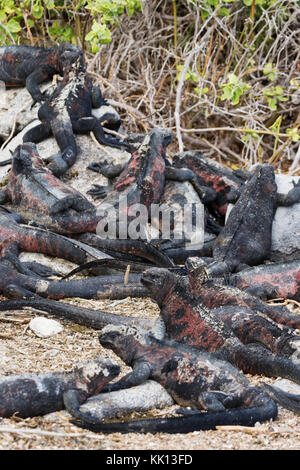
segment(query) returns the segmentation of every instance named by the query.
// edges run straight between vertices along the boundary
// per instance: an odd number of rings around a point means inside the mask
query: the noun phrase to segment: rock
[[[31,122],[37,119],[38,115],[37,114],[41,103],[37,103],[33,106],[33,100],[26,88],[18,88],[14,87],[6,89],[2,85],[0,89],[1,94],[0,105],[0,136],[4,141],[9,136],[15,123],[15,133],[19,132]],[[41,89],[43,93],[46,89],[48,95],[50,92],[49,88],[54,89],[50,82],[42,84]]]
[[[0,161],[6,160],[10,158],[11,158],[11,153],[15,150],[17,146],[22,144],[23,142],[23,137],[26,132],[33,127],[34,127],[40,123],[40,122],[37,118],[28,124],[9,141],[5,147],[0,153]],[[3,167],[7,169],[6,170],[10,167],[6,166],[8,167]]]
[[[39,337],[44,338],[56,335],[64,330],[63,326],[58,322],[56,320],[48,319],[44,317],[35,317],[35,318],[31,320],[29,324],[29,328]]]
[[[296,394],[300,395],[300,385],[287,379],[280,379],[276,381],[275,381],[273,385],[279,388],[284,391],[289,393]]]
[[[148,380],[143,384],[126,389],[118,391],[101,394],[90,398],[80,407],[80,411],[85,412],[90,412],[100,420],[123,416],[134,411],[145,411],[156,408],[157,410],[175,404],[172,398],[160,384],[152,380]]]

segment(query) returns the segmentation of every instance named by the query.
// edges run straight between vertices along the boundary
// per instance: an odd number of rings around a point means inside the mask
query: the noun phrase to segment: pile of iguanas
[[[34,101],[41,102],[38,114],[41,123],[25,133],[22,144],[14,150],[11,160],[3,163],[12,165],[0,193],[0,280],[0,293],[10,299],[0,302],[1,311],[31,307],[100,330],[99,341],[102,346],[113,350],[133,370],[118,381],[111,383],[120,373],[119,364],[100,358],[66,372],[0,377],[0,416],[9,417],[16,413],[21,417],[40,415],[65,407],[74,417],[77,425],[99,432],[190,432],[226,424],[253,425],[257,422],[277,418],[277,403],[300,414],[300,396],[290,394],[270,385],[253,386],[243,373],[287,378],[300,384],[300,339],[296,331],[300,326],[300,316],[281,305],[270,305],[265,300],[276,298],[300,300],[300,259],[274,263],[270,261],[273,219],[278,206],[291,206],[300,202],[300,182],[286,194],[279,194],[272,165],[259,165],[252,171],[232,171],[194,151],[179,153],[170,161],[166,153],[173,136],[167,130],[153,129],[146,135],[130,135],[122,140],[106,135],[99,119],[92,115],[92,108],[106,105],[100,89],[94,86],[86,69],[81,49],[68,43],[50,49],[25,46],[8,46],[0,49],[0,79],[8,86],[26,86]],[[107,423],[102,423],[90,412],[82,411],[81,405],[91,396],[141,384],[150,378],[160,383],[178,404],[189,408],[180,408],[178,417]],[[187,247],[188,233],[175,237],[176,215],[170,221],[170,237],[163,237],[160,219],[156,220],[159,236],[150,238],[147,225],[140,227],[141,238],[123,237],[121,224],[125,215],[128,225],[132,220],[130,209],[142,203],[150,220],[152,206],[160,203],[170,209],[192,204],[203,207],[203,245]],[[105,160],[94,162],[85,170],[101,172],[110,182],[107,186],[94,185],[85,195],[73,188],[62,177],[77,159],[76,134],[92,132],[100,144],[125,149],[130,155],[126,163],[114,165]],[[134,318],[89,309],[57,301],[71,297],[119,299],[129,297],[150,296],[161,309],[158,319]],[[42,264],[20,262],[20,251],[40,253],[69,260],[79,266],[64,277]],[[61,152],[43,161],[35,145],[51,135],[56,139]],[[111,222],[111,215],[104,209],[109,206],[116,209],[116,238],[104,238],[98,233],[99,222],[105,229]],[[42,96],[39,85],[56,73],[63,77],[51,96]],[[98,206],[90,201],[91,197],[102,200]],[[228,204],[234,204],[227,219]],[[69,279],[80,272],[81,278]]]

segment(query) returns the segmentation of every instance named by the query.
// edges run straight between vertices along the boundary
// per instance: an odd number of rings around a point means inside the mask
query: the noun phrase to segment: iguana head
[[[120,357],[125,363],[130,364],[134,358],[136,353],[141,346],[148,346],[150,336],[147,331],[137,327],[121,325],[108,325],[102,329],[98,337],[101,345],[106,348],[110,349]]]
[[[150,151],[154,152],[154,154],[159,153],[164,159],[166,156],[166,150],[167,146],[171,143],[172,139],[172,133],[165,129],[158,128],[154,128],[146,135],[142,143],[139,148],[139,152],[142,152],[146,154]]]
[[[196,257],[188,257],[185,263],[185,266],[188,272],[189,277],[197,277],[198,284],[199,283],[205,283],[209,278],[209,272],[208,272],[206,263],[200,258]]]
[[[273,166],[268,164],[260,165],[256,167],[252,177],[248,181],[245,186],[245,190],[249,191],[252,195],[254,191],[258,194],[261,193],[266,197],[270,196],[274,194],[275,195],[277,191],[277,186],[275,182],[275,174]]]
[[[17,174],[23,173],[24,174],[31,174],[33,170],[47,171],[43,163],[38,154],[36,144],[28,142],[20,145],[16,148],[13,154],[12,161],[12,165],[13,171]]]
[[[173,288],[176,283],[177,279],[176,274],[171,272],[167,269],[163,268],[150,268],[142,274],[141,279],[142,284],[150,290],[151,295],[161,308],[165,298]]]
[[[78,57],[82,57],[82,51],[79,47],[69,43],[62,43],[58,46],[59,64],[62,71],[63,73],[64,69],[64,68],[73,63]]]

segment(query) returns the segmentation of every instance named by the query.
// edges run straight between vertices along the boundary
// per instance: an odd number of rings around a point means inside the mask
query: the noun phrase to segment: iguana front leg
[[[96,108],[100,108],[102,106],[109,106],[109,103],[104,99],[100,88],[96,86],[93,86],[92,89],[91,93],[92,107],[98,109]]]
[[[290,206],[296,203],[300,203],[300,179],[296,184],[293,180],[293,183],[294,187],[286,194],[278,193],[277,196],[276,203],[277,207],[280,206]]]
[[[151,374],[151,368],[148,362],[140,362],[133,366],[133,370],[120,379],[117,383],[109,384],[102,389],[102,392],[110,392],[132,387],[140,384],[144,382],[150,378]]]
[[[78,120],[74,122],[72,122],[74,131],[78,133],[86,133],[93,130],[96,139],[100,144],[105,145],[116,148],[128,150],[130,151],[131,148],[130,145],[124,142],[119,139],[114,137],[106,136],[100,123],[94,116],[88,116],[90,117],[85,117]]]
[[[88,169],[101,174],[107,178],[112,179],[119,176],[125,168],[128,162],[118,163],[119,164],[108,163],[107,160],[102,161],[104,162],[98,161],[100,162],[92,162],[92,163],[88,165]]]
[[[36,143],[42,142],[42,141],[46,139],[52,135],[52,132],[50,126],[44,123],[43,124],[39,124],[36,126],[30,129],[24,134],[23,139],[23,143],[29,142]]]
[[[35,71],[30,74],[26,79],[26,87],[31,96],[35,102],[41,102],[45,100],[46,99],[41,92],[39,86],[39,84],[45,81],[49,75],[49,74],[44,71],[43,68],[38,67]]]

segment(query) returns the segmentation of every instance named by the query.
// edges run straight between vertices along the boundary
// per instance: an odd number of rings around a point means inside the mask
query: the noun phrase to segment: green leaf
[[[223,7],[219,9],[219,12],[220,16],[229,17],[230,14],[228,9],[224,7]]]
[[[51,10],[55,8],[55,4],[54,0],[44,0],[44,2],[43,2],[45,6],[48,10]]]
[[[274,68],[274,64],[272,62],[268,62],[264,67],[263,70],[263,74],[266,75],[269,80],[274,81],[276,78],[278,74],[278,71]]]
[[[22,29],[20,25],[16,20],[12,18],[7,22],[6,26],[10,33],[16,33],[20,31]]]
[[[36,4],[37,5],[33,5],[32,10],[33,17],[37,19],[40,19],[43,15],[44,8],[40,5]]]
[[[6,14],[5,14],[4,10],[0,10],[0,23],[5,23],[7,18]]]
[[[282,116],[279,116],[275,121],[270,127],[270,131],[271,130],[275,132],[279,132],[282,120]]]
[[[300,140],[300,136],[298,127],[297,127],[290,129],[289,127],[286,131],[286,134],[290,137],[291,137],[293,142],[298,142]]]
[[[239,103],[239,99],[242,94],[243,94],[243,90],[241,88],[237,88],[233,93],[232,100],[232,104],[235,105]]]
[[[209,88],[207,87],[205,87],[201,89],[197,87],[195,87],[194,90],[198,96],[202,96],[208,92],[209,90]]]
[[[234,84],[238,84],[239,80],[237,76],[233,73],[229,73],[228,76],[229,83]]]
[[[274,98],[268,98],[268,105],[270,109],[274,111],[277,110],[277,100]]]
[[[222,94],[221,99],[222,101],[228,99],[228,100],[232,98],[233,92],[232,88],[228,87],[224,87],[223,90],[223,96]]]

